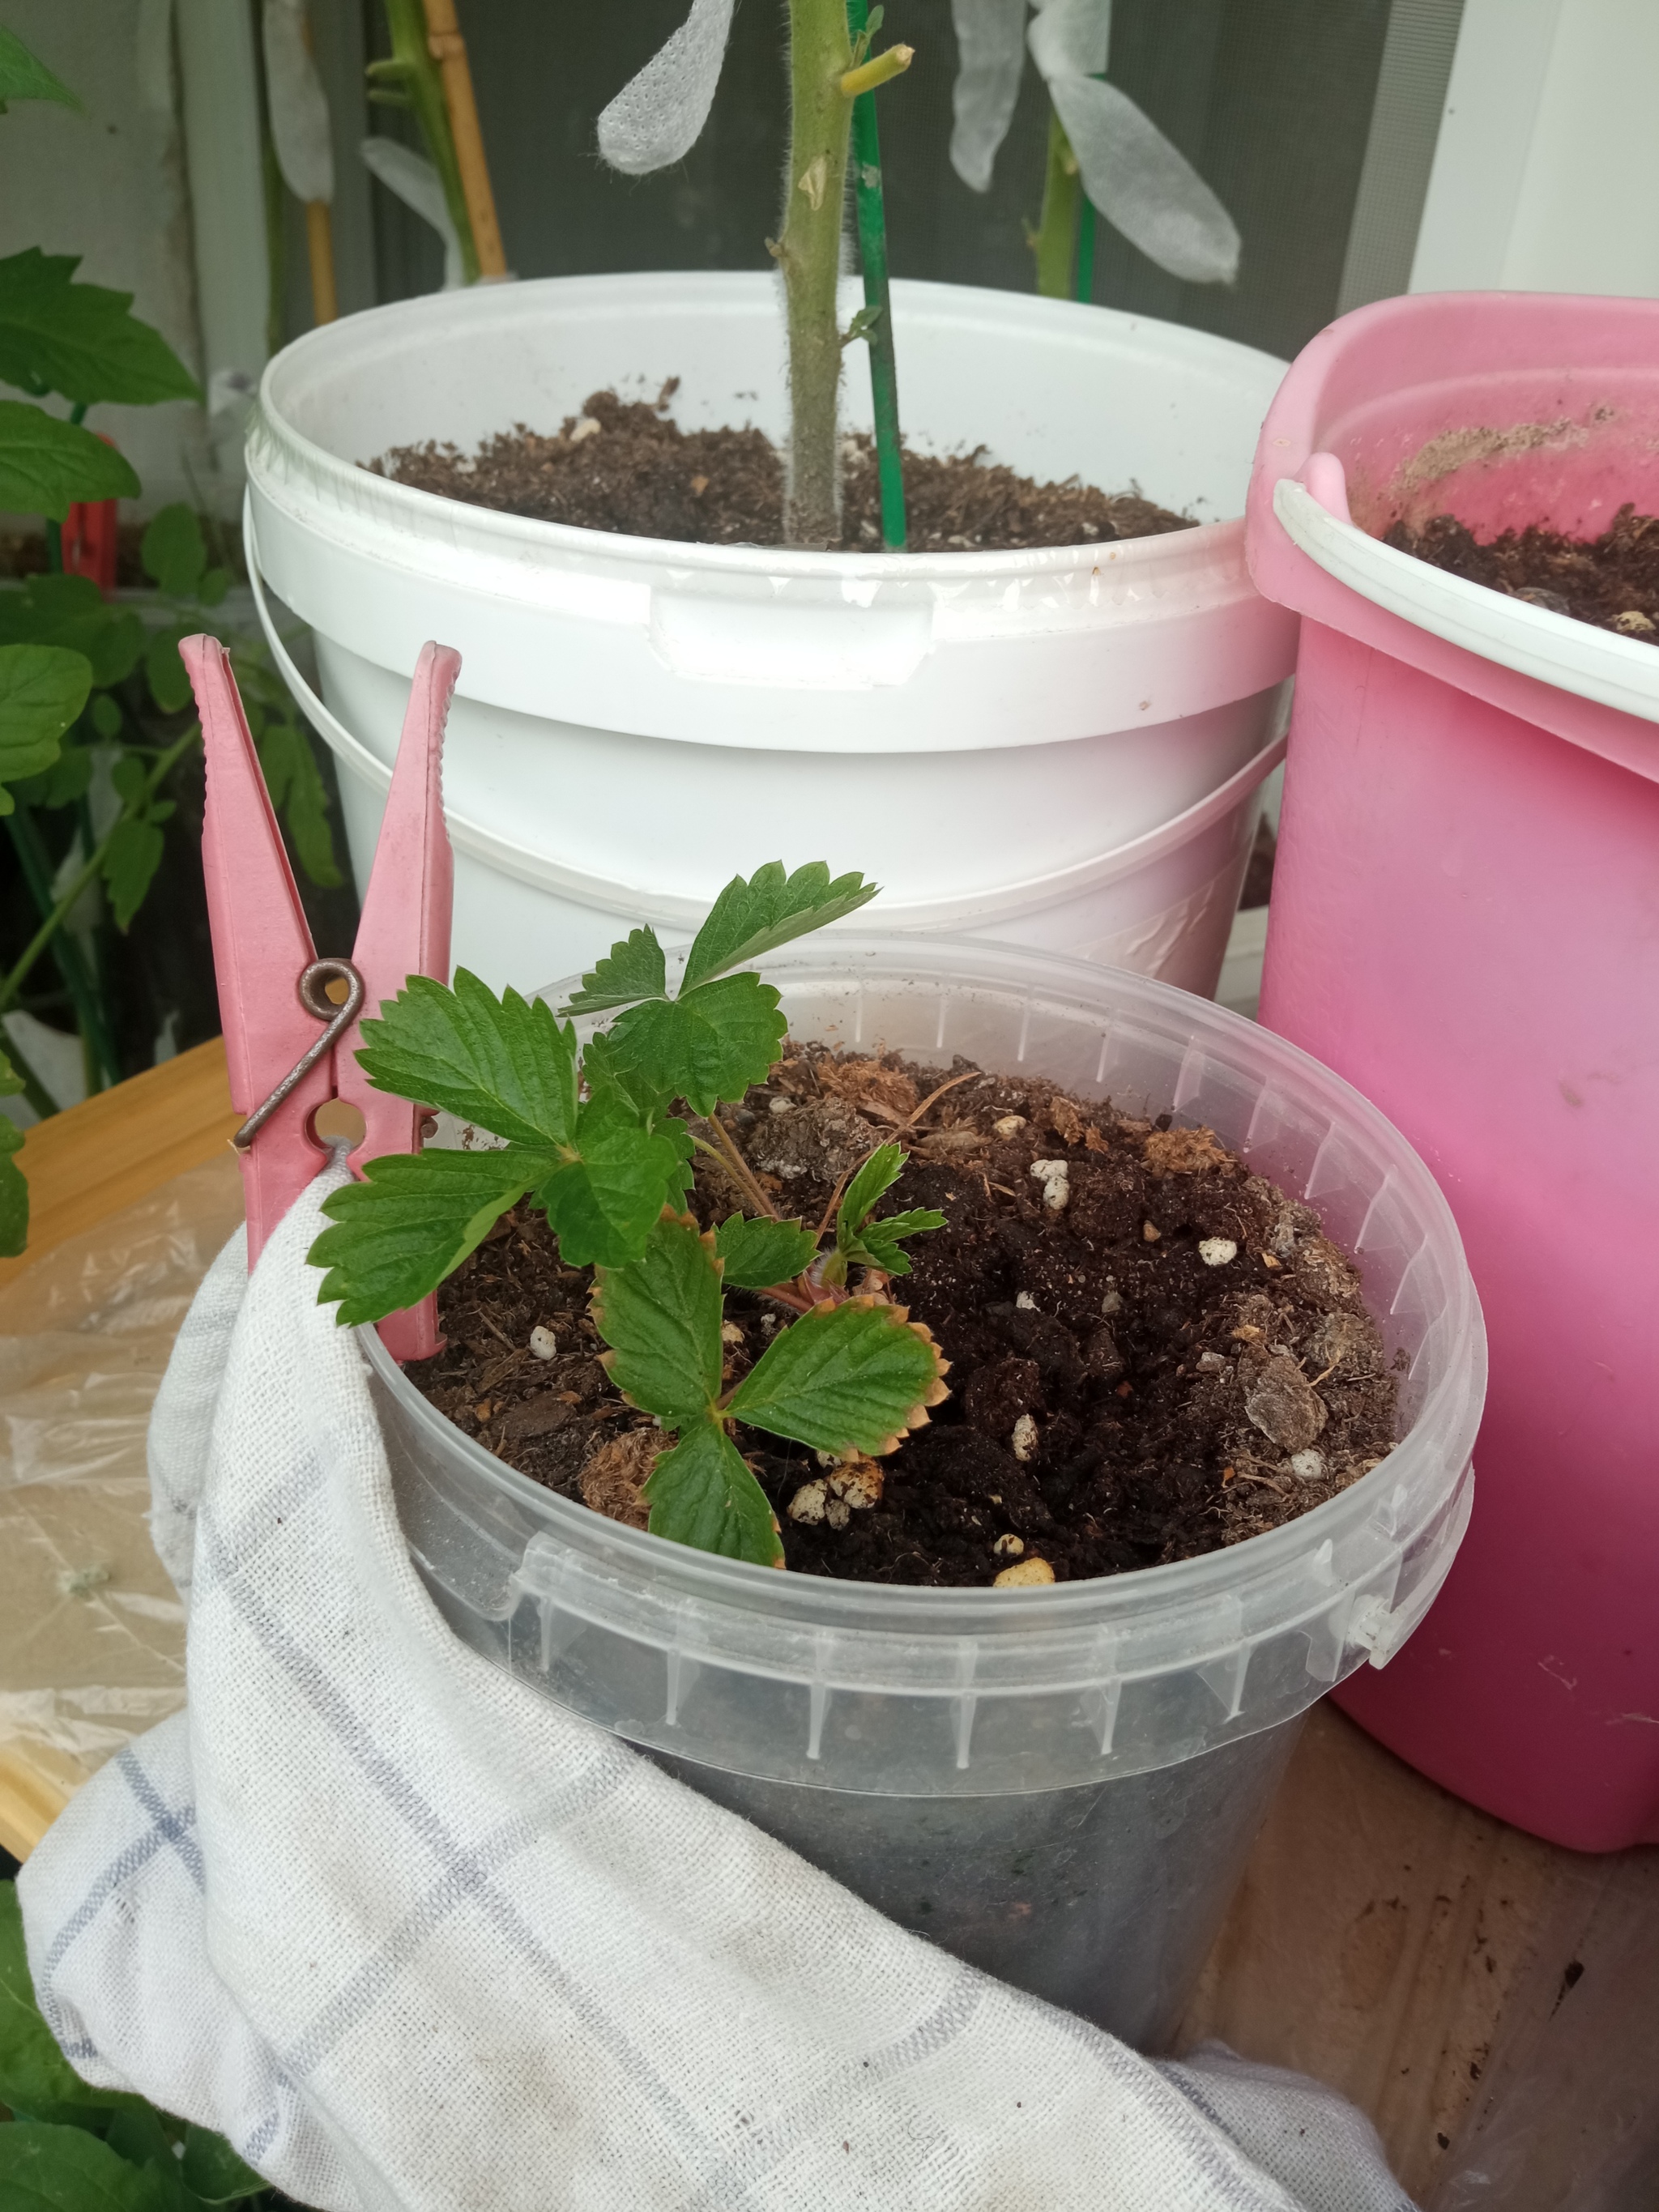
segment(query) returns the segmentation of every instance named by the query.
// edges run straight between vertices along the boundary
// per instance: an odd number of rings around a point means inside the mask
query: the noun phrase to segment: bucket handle
[[[1112,850],[1064,869],[963,897],[883,905],[883,926],[896,932],[985,926],[1013,913],[1036,910],[1105,886],[1141,868],[1201,833],[1241,805],[1284,758],[1287,738],[1281,732],[1215,789],[1180,814]],[[707,902],[596,878],[519,845],[445,808],[451,844],[501,872],[589,908],[677,929],[695,931],[706,915]],[[319,696],[295,664],[276,624],[260,570],[251,497],[244,497],[243,536],[249,582],[262,630],[278,672],[303,713],[328,745],[353,771],[381,792],[390,789],[392,769],[343,726]]]

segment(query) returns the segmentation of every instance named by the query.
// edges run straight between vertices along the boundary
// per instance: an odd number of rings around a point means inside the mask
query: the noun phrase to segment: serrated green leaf
[[[273,720],[258,740],[258,757],[272,804],[289,832],[302,869],[313,883],[323,888],[338,887],[343,879],[335,858],[326,789],[308,733],[296,723]]]
[[[54,392],[81,405],[103,402],[143,405],[174,399],[201,399],[201,389],[158,331],[130,313],[132,295],[72,280],[80,258],[45,253],[33,247],[0,260],[0,379],[38,397]]]
[[[184,598],[194,591],[206,568],[206,548],[198,518],[188,505],[179,502],[161,508],[147,526],[139,550],[144,571],[165,593]]]
[[[574,1158],[562,1163],[534,1192],[535,1202],[545,1209],[568,1265],[621,1267],[640,1257],[665,1203],[678,1195],[683,1185],[680,1148],[665,1131],[647,1132],[629,1115],[605,1102],[588,1101],[579,1109]]]
[[[847,1189],[838,1210],[836,1228],[837,1243],[842,1243],[856,1232],[872,1212],[877,1202],[903,1171],[907,1157],[902,1148],[894,1143],[878,1146],[857,1170]]]
[[[612,1381],[632,1403],[676,1427],[705,1418],[720,1390],[722,1361],[720,1275],[712,1240],[704,1237],[690,1217],[662,1214],[652,1231],[641,1256],[628,1267],[602,1268],[593,1293],[592,1313],[599,1332],[611,1350],[605,1362]]]
[[[652,1080],[647,1069],[623,1065],[611,1034],[603,1031],[591,1038],[582,1052],[581,1078],[594,1102],[606,1101],[634,1115],[644,1127],[654,1127],[674,1095],[666,1086]]]
[[[184,2155],[179,2168],[180,2179],[195,2197],[209,2205],[234,2204],[267,2188],[268,2185],[240,2156],[223,2136],[192,2124],[184,2130]]]
[[[643,1488],[651,1533],[702,1551],[770,1567],[781,1561],[782,1551],[772,1510],[761,1486],[720,1424],[705,1420],[689,1429],[674,1449],[659,1457]]]
[[[499,999],[471,971],[458,969],[453,989],[419,975],[361,1026],[363,1042],[357,1059],[374,1087],[425,1106],[441,1109],[514,1143],[548,1150],[573,1143],[577,1119],[574,1035],[569,1024],[560,1025],[545,1001],[526,1000],[511,988]]]
[[[854,911],[876,896],[878,889],[854,871],[831,881],[826,863],[811,863],[787,876],[781,861],[764,865],[747,881],[738,876],[722,890],[694,939],[683,979],[681,996],[730,969]]]
[[[9,102],[15,100],[47,100],[78,111],[82,106],[77,96],[27,49],[15,33],[0,25],[0,115],[4,113]]]
[[[119,737],[124,726],[124,720],[118,703],[105,692],[99,692],[91,701],[89,717],[95,735],[106,741],[112,741]]]
[[[83,428],[54,418],[40,407],[25,402],[0,401],[0,508],[38,514],[61,524],[74,501],[137,496],[141,486],[128,462],[114,450]]]
[[[15,1157],[24,1143],[24,1132],[7,1117],[0,1115],[0,1257],[19,1257],[27,1247],[29,1218],[29,1196],[27,1182]],[[22,1085],[0,1054],[0,1066],[9,1080],[0,1086],[7,1091],[21,1091]],[[0,2082],[0,2102],[6,2102],[3,2084]]]
[[[192,634],[187,627],[178,626],[149,634],[144,656],[146,678],[155,707],[165,714],[180,711],[191,702],[193,693],[178,648],[182,637]]]
[[[12,812],[13,802],[5,785],[47,771],[58,759],[61,738],[82,712],[91,688],[92,671],[85,656],[49,645],[0,645],[0,814]]]
[[[663,951],[653,929],[642,927],[613,945],[610,954],[598,962],[593,970],[583,975],[582,988],[573,996],[564,1012],[593,1012],[665,995],[665,973]]]
[[[891,1276],[911,1273],[911,1261],[902,1248],[902,1239],[945,1226],[946,1216],[937,1209],[922,1208],[867,1222],[846,1249],[847,1256],[858,1264],[879,1269]]]
[[[82,2080],[64,2057],[39,2009],[28,1970],[21,1914],[14,1882],[0,1883],[0,2104],[57,2124],[70,2111],[122,2109],[149,2110],[143,2100],[125,2093],[98,2089]],[[0,1118],[0,1140],[10,1124]],[[8,2203],[0,2185],[0,2205]],[[0,2139],[11,2131],[0,2126]]]
[[[782,1222],[732,1213],[716,1230],[716,1253],[724,1263],[723,1280],[727,1286],[762,1290],[787,1282],[810,1265],[817,1252],[818,1237],[803,1228],[799,1221]]]
[[[777,1335],[726,1403],[732,1418],[821,1449],[841,1452],[854,1447],[870,1454],[892,1448],[915,1408],[926,1403],[939,1380],[939,1354],[931,1341],[908,1326],[889,1304],[857,1300],[817,1306]]]
[[[177,2212],[177,2199],[152,2169],[131,2164],[97,2136],[79,2127],[20,2121],[0,2128],[0,2204],[6,2212]]]
[[[119,821],[110,834],[101,871],[109,893],[112,915],[118,927],[125,933],[144,900],[164,854],[164,840],[161,830],[152,821],[134,817]]]
[[[740,1100],[750,1085],[764,1080],[777,1056],[787,1025],[778,1009],[780,994],[752,974],[741,974],[701,986],[672,1001],[647,1000],[622,1012],[609,1033],[612,1060],[626,1078],[632,1073],[685,1100],[694,1112],[707,1116],[719,1102]]]
[[[418,1303],[470,1255],[500,1217],[547,1174],[550,1155],[514,1147],[485,1152],[425,1151],[414,1156],[388,1155],[367,1162],[363,1179],[332,1193],[322,1206],[331,1224],[315,1239],[308,1255],[310,1265],[327,1270],[318,1295],[319,1304],[338,1303],[341,1326],[374,1322]]]

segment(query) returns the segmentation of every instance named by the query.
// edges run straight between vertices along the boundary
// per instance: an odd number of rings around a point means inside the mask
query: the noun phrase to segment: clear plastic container
[[[1126,1109],[1206,1126],[1322,1216],[1329,1236],[1356,1259],[1388,1349],[1402,1356],[1399,1444],[1370,1475],[1297,1522],[1218,1553],[1121,1577],[1032,1589],[928,1590],[836,1582],[727,1562],[631,1531],[544,1490],[470,1441],[426,1403],[366,1330],[402,1516],[416,1562],[446,1616],[470,1644],[546,1695],[633,1742],[803,1850],[910,1927],[1143,2045],[1168,2033],[1221,1916],[1303,1712],[1355,1667],[1387,1662],[1438,1590],[1467,1522],[1486,1363],[1480,1313],[1449,1211],[1425,1167],[1389,1124],[1342,1081],[1283,1040],[1222,1009],[1129,973],[988,944],[843,935],[784,950],[761,963],[797,1036],[1011,1072],[1024,1066]]]

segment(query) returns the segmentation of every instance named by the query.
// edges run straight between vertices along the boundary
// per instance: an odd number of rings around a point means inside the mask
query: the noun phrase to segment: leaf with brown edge
[[[894,1450],[906,1431],[926,1423],[928,1407],[947,1395],[943,1378],[946,1366],[926,1325],[909,1322],[906,1310],[877,1299],[861,1297],[816,1306],[775,1339],[724,1404],[731,1417],[817,1449],[841,1453],[853,1446],[873,1456]]]

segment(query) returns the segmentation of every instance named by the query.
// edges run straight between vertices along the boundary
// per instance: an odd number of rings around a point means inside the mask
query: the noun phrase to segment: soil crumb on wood
[[[783,462],[770,440],[755,428],[684,432],[668,413],[677,379],[653,403],[624,401],[613,391],[596,392],[551,435],[520,424],[483,442],[473,456],[435,443],[398,448],[366,465],[404,484],[482,507],[577,527],[700,544],[777,546],[782,544]],[[1058,547],[1120,540],[1197,526],[1133,492],[1111,495],[1074,481],[1042,485],[983,457],[986,451],[936,458],[905,448],[903,460],[909,551],[918,553]],[[845,440],[842,551],[881,550],[878,484],[872,441],[859,433]]]
[[[915,1273],[891,1282],[889,1294],[930,1327],[951,1363],[951,1395],[893,1455],[836,1467],[803,1448],[740,1427],[734,1437],[774,1502],[791,1571],[899,1584],[973,1587],[1017,1567],[1030,1579],[1096,1577],[1200,1555],[1293,1520],[1377,1464],[1394,1443],[1397,1383],[1350,1261],[1323,1237],[1316,1215],[1246,1168],[1207,1131],[1135,1120],[1037,1080],[985,1075],[960,1060],[941,1073],[887,1055],[855,1058],[793,1045],[769,1082],[725,1114],[727,1126],[781,1214],[817,1223],[840,1177],[878,1143],[899,1138],[909,1159],[882,1210],[937,1206],[949,1225],[912,1242]],[[563,1266],[544,1218],[525,1208],[506,1217],[438,1294],[447,1349],[408,1374],[436,1408],[508,1463],[561,1494],[640,1526],[639,1488],[663,1437],[611,1387],[587,1308],[592,1272]],[[791,1316],[762,1296],[733,1290],[726,1298],[727,1384],[744,1372]],[[721,1168],[702,1159],[692,1208],[711,1227],[739,1203]],[[967,1078],[912,1119],[948,1075]]]
[[[1636,514],[1633,503],[1626,503],[1607,531],[1595,539],[1575,539],[1535,526],[1517,532],[1512,529],[1482,544],[1468,527],[1449,514],[1438,515],[1417,529],[1398,521],[1385,534],[1384,542],[1437,567],[1523,601],[1650,644],[1659,645],[1659,517]]]

